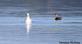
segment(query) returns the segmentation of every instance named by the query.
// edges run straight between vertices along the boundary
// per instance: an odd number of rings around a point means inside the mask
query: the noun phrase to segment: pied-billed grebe
[[[55,20],[62,20],[62,17],[56,14],[55,15]]]

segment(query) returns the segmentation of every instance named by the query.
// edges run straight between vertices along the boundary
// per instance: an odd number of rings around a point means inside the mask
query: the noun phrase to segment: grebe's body
[[[62,17],[56,14],[55,16],[55,20],[62,20]]]
[[[27,15],[27,16],[25,21],[26,25],[27,32],[29,32],[31,27],[32,21],[30,16],[28,12]]]

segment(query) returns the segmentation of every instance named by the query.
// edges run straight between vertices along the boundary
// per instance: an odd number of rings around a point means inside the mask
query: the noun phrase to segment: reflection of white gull
[[[32,21],[28,12],[27,15],[25,22],[26,24],[25,23],[27,31],[28,32],[29,32],[31,27]]]

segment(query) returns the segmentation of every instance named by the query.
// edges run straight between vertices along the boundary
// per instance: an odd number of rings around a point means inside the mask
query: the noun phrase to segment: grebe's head
[[[56,13],[53,15],[58,16]]]
[[[27,16],[29,16],[29,13],[27,13]]]

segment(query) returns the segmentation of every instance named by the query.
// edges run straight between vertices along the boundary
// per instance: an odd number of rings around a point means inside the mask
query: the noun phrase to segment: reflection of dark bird
[[[62,17],[56,14],[55,15],[55,20],[62,20]]]

